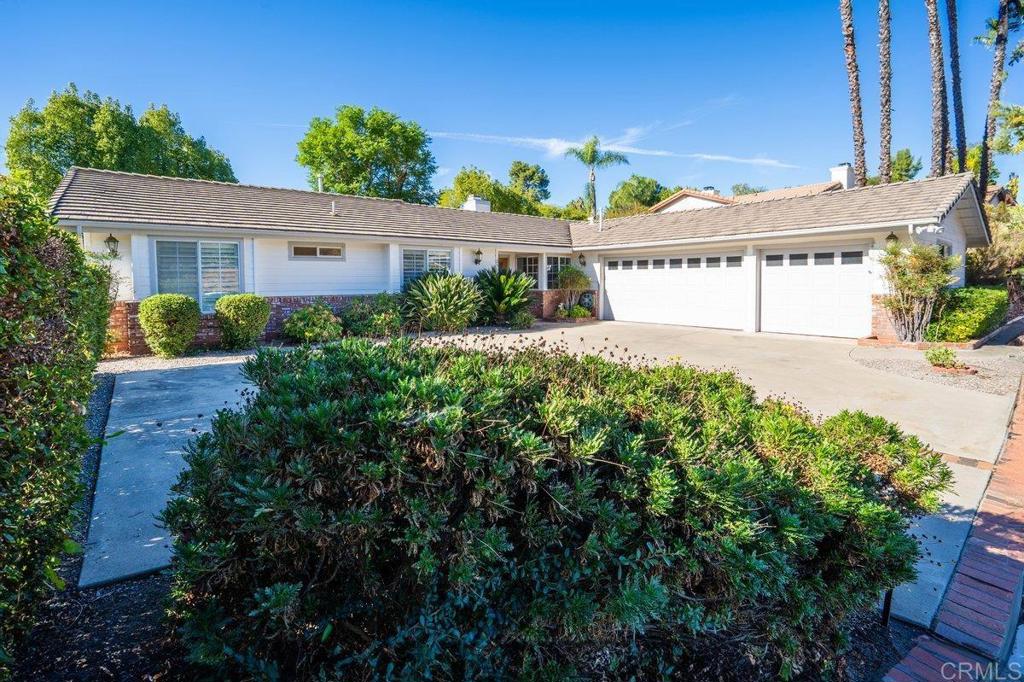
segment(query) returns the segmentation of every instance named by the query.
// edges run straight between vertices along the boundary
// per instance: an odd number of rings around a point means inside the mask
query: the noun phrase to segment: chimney
[[[853,168],[850,163],[845,162],[831,168],[830,167],[831,181],[841,183],[843,189],[848,189],[855,186],[855,180]]]
[[[704,186],[701,190],[705,193],[717,196],[719,193],[717,189],[713,186]]]
[[[490,212],[491,208],[490,201],[481,197],[474,195],[469,195],[461,207],[462,210],[481,212]]]

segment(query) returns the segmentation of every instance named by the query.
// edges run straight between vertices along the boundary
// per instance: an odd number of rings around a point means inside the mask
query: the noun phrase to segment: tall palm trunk
[[[979,199],[984,203],[990,169],[991,158],[990,143],[995,134],[996,123],[994,113],[1000,97],[1004,73],[1004,67],[1009,28],[1008,0],[1000,0],[999,4],[993,55],[993,63],[989,97],[981,146],[981,153],[979,177]]]
[[[845,59],[849,86],[854,152],[854,161],[855,181],[857,186],[865,186],[867,181],[865,153],[865,146],[858,63],[857,62],[853,21],[852,0],[840,0],[839,6],[842,25]]]
[[[927,12],[931,68],[932,111],[932,147],[930,176],[934,177],[947,174],[946,157],[948,139],[948,111],[946,101],[946,87],[941,32],[938,15],[937,0],[924,0]]]
[[[596,220],[597,216],[597,206],[596,183],[596,170],[594,166],[591,166],[589,175],[590,193],[590,216],[591,220]]]
[[[958,40],[957,8],[956,0],[946,0],[948,27],[952,94],[955,130],[955,143],[957,167],[961,173],[966,169],[966,157],[967,149],[961,83],[961,76]]]
[[[891,124],[891,115],[892,111],[891,98],[892,71],[891,66],[891,16],[889,0],[879,0],[879,10],[878,14],[879,26],[880,97],[880,150],[879,173],[881,184],[891,183],[891,141],[892,137]]]

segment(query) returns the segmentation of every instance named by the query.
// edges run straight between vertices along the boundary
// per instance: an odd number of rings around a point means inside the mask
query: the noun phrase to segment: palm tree
[[[1004,68],[1009,29],[1009,8],[1010,0],[999,0],[998,16],[993,27],[994,33],[992,41],[993,47],[993,63],[988,104],[982,138],[979,176],[979,198],[984,201],[987,188],[991,159],[990,141],[995,135],[996,120],[994,114],[1000,98],[1002,84],[1004,76]]]
[[[948,147],[948,110],[946,100],[946,85],[941,33],[936,0],[925,0],[928,22],[928,29],[931,65],[932,115],[932,150],[930,175],[934,177],[946,174],[946,154]]]
[[[880,0],[878,17],[879,25],[880,98],[881,109],[880,114],[880,156],[879,171],[880,183],[885,184],[891,182],[891,141],[892,137],[891,124],[891,115],[892,111],[891,94],[892,71],[891,66],[891,16],[889,0]]]
[[[961,83],[960,59],[959,55],[956,0],[946,0],[948,26],[953,105],[955,128],[955,141],[957,168],[961,171],[965,169],[967,149]]]
[[[630,163],[625,155],[614,151],[604,151],[600,149],[600,140],[594,135],[580,146],[570,148],[566,151],[565,155],[576,159],[589,168],[588,190],[586,196],[588,202],[591,220],[596,217],[596,169],[622,164]]]
[[[849,83],[854,149],[854,161],[855,181],[857,186],[865,186],[867,182],[863,120],[859,79],[859,70],[857,62],[854,32],[852,0],[840,0],[840,12],[847,74]]]

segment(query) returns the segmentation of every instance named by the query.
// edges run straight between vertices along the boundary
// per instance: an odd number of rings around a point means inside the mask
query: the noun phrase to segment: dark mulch
[[[79,591],[76,587],[82,559],[80,555],[68,555],[58,571],[68,586],[40,605],[37,622],[19,654],[14,680],[192,680],[199,676],[185,662],[185,650],[172,635],[164,618],[170,580],[166,572],[106,586]],[[913,639],[924,632],[894,620],[886,630],[880,623],[878,611],[872,610],[855,615],[849,620],[851,651],[845,656],[837,673],[828,679],[837,682],[876,682],[913,647]],[[114,381],[113,374],[96,375],[96,388],[89,405],[88,428],[98,442],[84,454],[81,481],[86,492],[78,507],[78,523],[72,537],[84,545],[101,449],[100,437],[104,432]],[[763,676],[755,661],[743,661],[717,655],[705,661],[695,661],[691,673],[699,673],[700,679],[745,680]],[[818,682],[823,679],[819,674],[805,673],[797,678],[803,682]]]

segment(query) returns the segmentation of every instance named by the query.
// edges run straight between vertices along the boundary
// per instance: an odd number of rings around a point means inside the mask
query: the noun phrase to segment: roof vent
[[[469,195],[461,207],[463,210],[479,212],[490,212],[491,208],[490,201],[484,198],[474,195]]]

